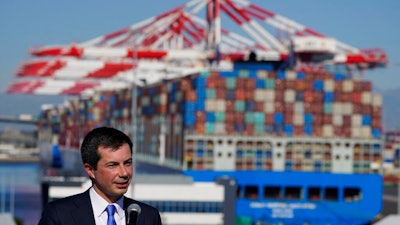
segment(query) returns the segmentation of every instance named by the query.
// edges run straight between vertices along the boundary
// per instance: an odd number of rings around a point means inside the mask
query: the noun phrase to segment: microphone
[[[136,225],[137,223],[138,217],[141,212],[141,208],[138,204],[132,203],[134,204],[129,205],[126,210],[126,225]]]

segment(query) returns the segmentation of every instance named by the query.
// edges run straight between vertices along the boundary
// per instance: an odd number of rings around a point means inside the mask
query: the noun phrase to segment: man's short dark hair
[[[97,170],[97,164],[100,159],[100,155],[98,151],[98,147],[117,149],[124,144],[128,144],[132,153],[133,144],[130,138],[126,134],[119,130],[111,127],[100,127],[94,129],[87,134],[84,139],[81,145],[81,155],[83,163],[87,163]]]

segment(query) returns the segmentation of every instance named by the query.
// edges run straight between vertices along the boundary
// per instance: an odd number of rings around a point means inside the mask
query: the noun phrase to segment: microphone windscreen
[[[133,211],[137,213],[138,214],[140,214],[141,210],[141,207],[137,204],[134,203],[134,204],[129,205],[127,209],[128,214],[129,213]]]
[[[126,210],[126,224],[129,225],[136,225],[138,217],[141,211],[141,207],[137,204],[133,203],[134,204],[129,205]]]

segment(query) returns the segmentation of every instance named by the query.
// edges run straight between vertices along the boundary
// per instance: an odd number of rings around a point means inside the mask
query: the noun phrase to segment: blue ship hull
[[[185,171],[184,174],[192,177],[195,182],[207,182],[214,181],[219,177],[227,176],[235,179],[237,187],[236,206],[236,218],[237,224],[318,224],[342,225],[349,224],[355,225],[360,224],[369,224],[378,216],[382,208],[382,197],[383,187],[382,176],[378,174],[340,174],[313,172],[287,172],[253,171]],[[251,221],[251,223],[246,223],[242,221]]]

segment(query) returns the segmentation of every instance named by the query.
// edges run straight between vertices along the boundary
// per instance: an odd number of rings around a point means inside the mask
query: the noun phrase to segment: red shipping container
[[[208,78],[207,76],[206,83],[206,88],[216,88],[217,85],[217,81],[218,77],[216,76],[209,76]]]
[[[237,78],[236,81],[236,88],[239,89],[246,89],[246,79],[244,78]]]
[[[275,90],[279,91],[283,91],[285,88],[285,82],[284,80],[276,79],[275,82]]]
[[[223,77],[217,77],[216,82],[216,88],[221,89],[219,88],[224,89],[226,88],[226,79]]]
[[[297,125],[295,126],[294,127],[294,135],[297,136],[303,136],[305,134],[304,131],[304,127],[302,126]]]
[[[233,121],[230,122],[226,121],[225,124],[225,129],[227,134],[233,134],[235,133],[235,129]]]
[[[353,81],[353,87],[354,87],[353,91],[356,92],[360,92],[362,91],[362,87],[363,87],[362,81],[354,80]]]
[[[334,83],[334,88],[335,94],[338,93],[344,92],[343,91],[343,81],[336,80]]]
[[[284,111],[284,104],[281,102],[275,102],[274,107],[274,111],[276,112],[283,113]]]
[[[196,111],[195,118],[197,123],[198,122],[204,123],[206,120],[206,112],[204,111]]]
[[[312,108],[312,103],[305,103],[303,104],[304,108],[304,113],[313,113]]]
[[[352,95],[352,102],[355,103],[361,103],[361,93],[359,92],[353,92]]]
[[[245,124],[245,134],[248,135],[253,135],[255,134],[254,125],[255,124]]]
[[[272,113],[265,113],[265,124],[270,125],[272,125],[274,122],[274,114]]]
[[[283,90],[276,90],[275,93],[275,99],[274,99],[276,103],[279,103],[284,102],[284,94]]]
[[[341,101],[344,102],[351,102],[352,97],[352,93],[344,92],[343,92],[341,96]]]
[[[232,125],[235,121],[235,114],[232,110],[232,112],[226,112],[225,117],[225,122],[228,124],[232,123]]]
[[[322,126],[320,125],[314,125],[313,128],[313,132],[314,136],[318,137],[322,137],[323,133]]]
[[[245,117],[243,112],[234,112],[234,116],[236,124],[237,123],[244,123],[245,121]]]
[[[225,99],[226,95],[226,90],[225,85],[224,87],[220,87],[216,89],[216,98],[219,99]]]
[[[195,125],[195,130],[197,134],[205,134],[205,123],[203,122],[196,122]]]
[[[285,112],[284,117],[284,124],[289,125],[293,124],[293,111],[292,113],[290,112]]]
[[[314,82],[313,81],[315,80],[306,80],[305,86],[306,84],[305,89],[307,91],[313,91],[314,89]]]
[[[322,114],[323,112],[323,104],[321,103],[312,103],[311,105],[312,109],[312,113],[315,114]]]
[[[228,101],[225,101],[225,107],[226,107],[225,109],[226,113],[234,112],[235,110],[235,105],[234,101],[230,100],[226,100]]]
[[[313,93],[314,97],[313,102],[316,103],[321,103],[323,102],[324,94],[323,92],[315,92]]]
[[[335,91],[334,94],[334,100],[333,98],[334,102],[341,102],[343,97],[343,95],[344,93],[340,91]]]
[[[352,120],[352,116],[350,115],[344,115],[343,118],[343,127],[347,127],[351,128]]]
[[[362,104],[361,107],[361,114],[365,114],[370,115],[372,114],[372,106],[370,105]]]
[[[238,100],[246,100],[246,90],[244,89],[239,89],[239,88],[235,90],[235,99]]]
[[[245,85],[246,89],[254,91],[256,87],[256,80],[252,78],[248,78],[247,80],[246,78]]]
[[[285,107],[284,108],[284,112],[286,113],[293,114],[294,112],[294,103],[286,103],[282,105]]]
[[[304,80],[295,80],[295,87],[294,89],[298,91],[302,91],[306,90],[306,81]]]
[[[254,101],[255,97],[255,89],[250,89],[246,91],[246,100],[249,101]]]
[[[322,116],[323,124],[331,125],[333,122],[333,117],[334,116],[325,114]]]
[[[323,120],[322,115],[318,114],[314,114],[313,117],[313,124],[318,126],[322,126],[323,122]]]
[[[372,83],[369,81],[362,81],[361,87],[362,85],[362,91],[367,91],[371,92],[372,90]]]
[[[255,104],[255,111],[259,112],[263,112],[264,110],[264,102],[262,102],[256,101]]]
[[[342,126],[334,126],[333,128],[334,132],[334,136],[339,137],[343,137],[343,131]]]
[[[308,91],[304,91],[304,100],[305,104],[307,102],[313,102],[314,100],[314,92],[309,90]]]

